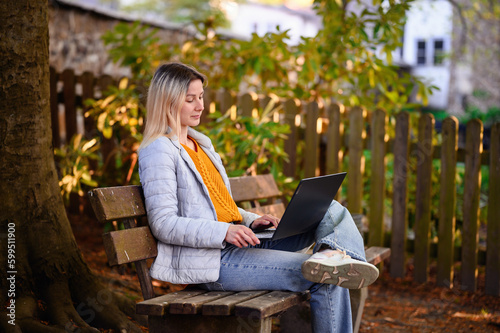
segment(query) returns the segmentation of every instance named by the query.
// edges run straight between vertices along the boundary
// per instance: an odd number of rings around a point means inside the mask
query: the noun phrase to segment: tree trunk
[[[84,261],[75,241],[61,198],[53,156],[49,99],[48,34],[47,0],[2,0],[0,4],[0,55],[0,183],[0,305],[0,331],[31,332],[99,331],[95,327],[111,328],[116,330],[129,332],[140,331],[126,316],[135,317],[134,304],[125,298],[111,292],[97,280]]]

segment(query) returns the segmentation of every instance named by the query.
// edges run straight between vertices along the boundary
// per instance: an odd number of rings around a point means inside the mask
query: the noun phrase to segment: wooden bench
[[[144,300],[136,304],[136,313],[143,315],[148,315],[149,332],[271,332],[271,318],[297,305],[302,304],[310,298],[309,292],[263,291],[221,292],[209,292],[204,290],[188,288],[184,290],[163,295],[156,295],[149,274],[147,260],[156,257],[157,253],[156,241],[147,224],[143,193],[141,186],[122,186],[118,187],[99,188],[89,191],[89,198],[99,222],[122,221],[125,229],[103,234],[105,251],[110,265],[135,264]],[[233,196],[236,202],[248,210],[261,214],[268,213],[281,217],[285,207],[278,199],[281,195],[271,174],[233,178],[230,179]],[[358,330],[364,303],[363,293],[356,291],[350,294],[353,309],[354,329]],[[377,264],[390,256],[390,249],[373,247],[366,250],[367,260],[373,264]]]

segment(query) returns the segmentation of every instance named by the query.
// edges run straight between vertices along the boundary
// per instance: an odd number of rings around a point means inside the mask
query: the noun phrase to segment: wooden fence
[[[483,124],[476,119],[467,123],[464,148],[458,145],[458,121],[452,116],[443,121],[441,131],[441,145],[436,145],[435,121],[431,114],[422,114],[418,119],[418,129],[412,130],[410,114],[403,112],[390,119],[382,109],[371,112],[359,107],[348,109],[334,103],[325,107],[315,102],[305,103],[291,99],[281,102],[282,108],[278,116],[281,121],[290,125],[291,132],[285,144],[285,149],[290,158],[284,169],[285,175],[295,177],[300,173],[306,177],[348,170],[345,201],[351,213],[366,213],[369,222],[368,245],[386,245],[392,248],[390,274],[394,277],[403,277],[406,273],[406,260],[413,256],[415,280],[422,283],[428,281],[431,259],[436,260],[438,285],[452,287],[455,269],[459,275],[460,288],[476,292],[479,268],[485,267],[485,293],[500,296],[500,122],[491,127],[489,151],[482,151]],[[99,96],[103,88],[114,82],[110,77],[95,78],[89,72],[77,77],[71,69],[58,74],[51,68],[51,106],[53,117],[54,146],[64,143],[61,131],[67,139],[77,132],[92,130],[92,123],[81,119],[82,99]],[[207,89],[205,93],[205,109],[230,110],[251,116],[257,107],[266,105],[271,96],[257,97],[254,93],[235,96],[226,91],[215,92]],[[489,183],[486,242],[486,250],[479,251],[481,165],[489,167]],[[456,245],[457,165],[464,169],[461,245]],[[408,237],[409,223],[408,211],[410,193],[415,199],[415,212],[413,229],[414,237]],[[393,160],[392,197],[386,197],[387,173],[387,160],[390,156]],[[431,237],[432,209],[437,210],[437,241]],[[384,210],[386,199],[390,202],[392,213],[390,228],[385,227],[384,219],[387,214]],[[439,206],[434,208],[430,189],[439,187]],[[433,164],[440,161],[440,173],[437,179],[433,179]],[[306,148],[300,157],[297,153],[298,143],[303,140]],[[369,195],[363,201],[365,184],[369,184]],[[365,170],[367,153],[370,157],[370,170]],[[390,120],[394,129],[392,138],[388,129]],[[415,185],[410,186],[410,180],[416,177]],[[462,262],[459,271],[456,262]],[[410,173],[416,169],[416,176]]]

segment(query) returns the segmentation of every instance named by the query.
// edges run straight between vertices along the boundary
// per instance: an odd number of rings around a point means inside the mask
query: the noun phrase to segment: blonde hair
[[[147,146],[158,138],[165,135],[169,137],[175,134],[179,138],[180,122],[180,111],[185,100],[190,83],[194,80],[201,80],[204,85],[206,81],[205,76],[192,67],[181,63],[168,63],[160,66],[156,71],[152,79],[148,92],[146,108],[147,110],[147,117],[142,141],[139,150]]]

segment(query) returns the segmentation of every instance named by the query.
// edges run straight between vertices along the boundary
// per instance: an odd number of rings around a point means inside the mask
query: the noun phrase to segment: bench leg
[[[353,289],[349,290],[350,297],[351,303],[351,309],[353,325],[353,333],[357,333],[359,330],[364,307],[366,299],[368,295],[368,290],[366,287],[359,289]]]
[[[287,310],[279,316],[280,327],[280,331],[286,333],[312,333],[311,318],[311,314],[310,305],[309,301],[306,301],[294,306]]]
[[[168,315],[162,316],[149,316],[149,332],[154,333],[183,333],[187,332],[206,333],[271,333],[271,317],[261,319],[256,317],[218,316],[188,315]]]

